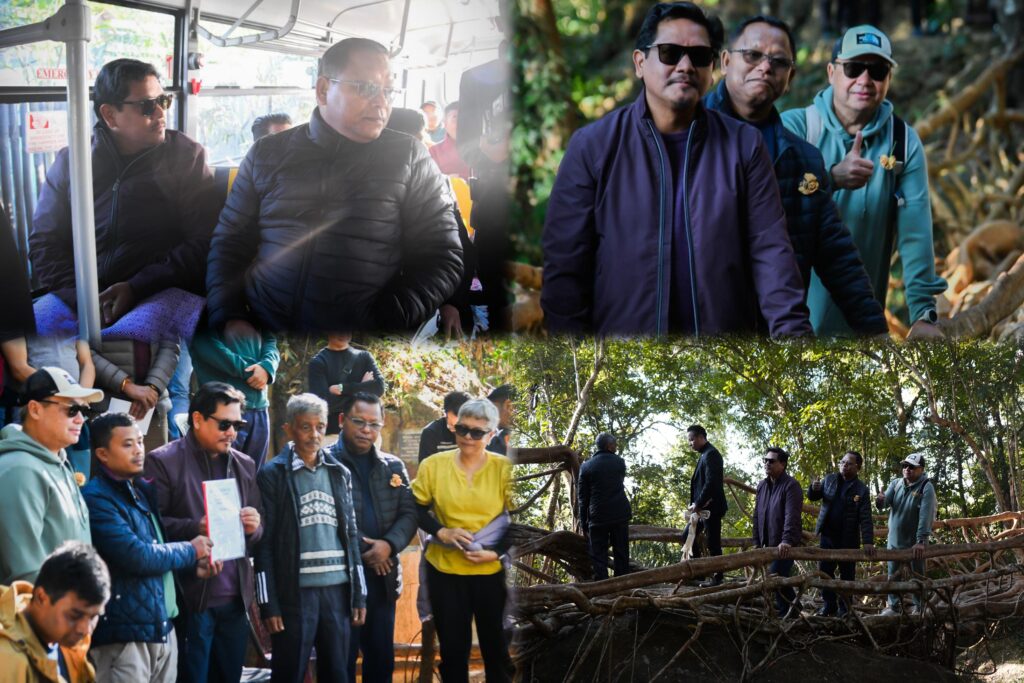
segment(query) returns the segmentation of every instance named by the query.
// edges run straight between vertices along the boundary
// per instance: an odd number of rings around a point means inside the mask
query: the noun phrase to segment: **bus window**
[[[91,84],[102,65],[114,59],[128,57],[152,63],[161,74],[165,89],[172,83],[175,19],[172,14],[94,2],[89,2],[92,15],[92,38],[89,44],[89,80]],[[44,41],[0,49],[0,87],[65,87],[67,83],[65,67],[65,48],[63,43]],[[0,27],[18,26],[41,21],[53,15],[63,4],[63,0],[34,0],[30,3],[0,2]]]

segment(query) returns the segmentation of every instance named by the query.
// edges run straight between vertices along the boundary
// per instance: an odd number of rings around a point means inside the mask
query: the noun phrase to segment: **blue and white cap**
[[[847,30],[838,46],[838,51],[833,55],[833,59],[852,59],[866,55],[877,55],[883,58],[895,67],[897,63],[892,56],[892,45],[885,33],[872,25],[860,25]]]

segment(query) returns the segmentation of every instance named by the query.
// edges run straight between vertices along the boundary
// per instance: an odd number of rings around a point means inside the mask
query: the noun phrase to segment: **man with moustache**
[[[463,273],[462,253],[451,192],[425,147],[412,137],[385,128],[393,99],[401,90],[394,85],[388,49],[372,40],[349,37],[331,46],[322,56],[316,86],[317,105],[309,122],[257,141],[245,157],[214,232],[209,257],[207,279],[210,325],[233,333],[253,335],[252,324],[271,330],[344,330],[393,331],[413,329],[435,312],[457,288]]]
[[[167,288],[177,287],[202,295],[208,246],[223,200],[207,165],[204,147],[178,131],[166,130],[166,113],[173,104],[173,95],[164,92],[154,66],[134,59],[117,59],[104,65],[97,76],[92,97],[96,118],[92,146],[92,165],[96,242],[102,323],[111,324],[133,308],[136,303]],[[47,173],[33,217],[29,246],[33,272],[42,288],[52,291],[74,308],[75,269],[72,234],[69,153],[65,147]],[[133,388],[132,401],[153,389],[144,385]],[[159,398],[152,395],[147,409]]]
[[[851,329],[858,334],[885,334],[887,326],[880,304],[875,300],[868,277],[855,245],[831,198],[831,182],[818,149],[786,129],[774,104],[788,89],[795,72],[795,45],[789,25],[774,17],[758,15],[744,20],[733,33],[730,47],[721,53],[723,77],[716,88],[703,99],[706,107],[752,125],[760,131],[772,161],[786,216],[787,227],[806,290],[811,281],[812,268],[838,305]]]
[[[88,509],[79,489],[79,483],[64,450],[78,441],[91,404],[103,400],[103,391],[80,387],[63,368],[43,367],[28,377],[22,396],[22,425],[7,425],[0,433],[0,573],[0,584],[10,585],[15,580],[34,581],[46,556],[65,541],[91,542]]]
[[[644,83],[637,101],[576,132],[565,153],[549,201],[543,239],[545,258],[541,303],[551,332],[593,331],[602,334],[669,334],[707,335],[757,332],[763,318],[772,337],[810,335],[800,274],[786,230],[785,216],[764,143],[756,129],[705,108],[700,100],[710,87],[715,56],[722,42],[722,25],[691,2],[655,4],[644,19],[633,54],[635,73]]]
[[[819,148],[831,177],[833,198],[862,258],[879,305],[885,305],[893,253],[898,250],[902,264],[902,281],[911,324],[911,337],[939,337],[935,297],[947,288],[944,280],[936,275],[928,175],[924,148],[914,129],[896,116],[892,103],[886,99],[896,66],[889,37],[872,25],[851,27],[834,46],[831,62],[826,66],[830,86],[816,94],[811,106],[782,113],[782,122],[790,131]],[[819,277],[813,277],[807,299],[813,325],[818,335],[850,334],[850,328],[836,299]]]
[[[267,509],[267,534],[255,557],[257,573],[257,599],[265,626],[271,634],[273,645],[271,676],[272,683],[301,683],[305,678],[312,649],[317,646],[317,680],[344,683],[355,680],[349,677],[350,649],[357,648],[351,629],[363,625],[367,616],[367,591],[352,492],[352,473],[323,447],[327,415],[327,403],[311,393],[292,396],[287,403],[285,430],[291,441],[260,470],[258,481]]]
[[[417,511],[405,466],[399,458],[376,449],[375,442],[385,424],[380,398],[370,393],[356,393],[346,399],[340,419],[341,436],[330,453],[352,473],[352,498],[359,531],[367,594],[365,623],[353,629],[348,666],[349,681],[355,681],[358,654],[362,652],[361,680],[370,683],[391,682],[394,669],[394,634],[396,602],[402,592],[402,570],[398,555],[409,543],[417,529]]]
[[[247,554],[251,555],[263,534],[260,493],[256,483],[256,466],[250,457],[232,447],[238,433],[248,425],[241,419],[245,404],[244,394],[227,383],[210,382],[200,387],[189,405],[190,429],[185,436],[151,452],[145,460],[144,473],[155,484],[160,515],[168,541],[189,541],[207,532],[203,481],[233,479],[238,490]],[[178,680],[184,683],[204,683],[208,680],[236,683],[240,680],[250,629],[247,614],[254,595],[253,571],[248,557],[225,561],[218,575],[208,580],[194,575],[180,574],[182,589],[180,629],[177,635],[179,651]]]
[[[839,464],[839,472],[827,475],[824,482],[815,480],[808,488],[807,497],[810,501],[822,501],[815,532],[820,535],[820,548],[859,549],[862,543],[868,557],[873,557],[875,553],[869,491],[867,486],[857,478],[863,463],[861,454],[852,450],[845,453]],[[841,580],[853,581],[856,573],[856,562],[850,561],[821,560],[818,569],[833,579],[838,565]],[[817,612],[818,616],[831,616],[837,613],[837,595],[830,589],[822,589],[824,606]],[[838,613],[841,618],[848,613],[848,606],[844,598],[838,603]]]
[[[757,486],[753,519],[753,544],[755,548],[766,547],[777,547],[778,557],[770,563],[768,570],[770,574],[785,577],[790,575],[795,561],[790,555],[791,547],[802,545],[801,516],[803,493],[798,482],[786,472],[789,453],[780,447],[773,446],[766,449],[763,459],[766,478]],[[782,618],[799,615],[799,605],[796,601],[796,595],[793,587],[785,587],[777,590],[775,601],[777,615]]]

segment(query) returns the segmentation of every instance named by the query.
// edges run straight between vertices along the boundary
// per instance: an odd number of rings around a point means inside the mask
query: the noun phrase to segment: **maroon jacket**
[[[757,486],[755,508],[753,518],[753,538],[755,547],[767,547],[776,546],[783,542],[793,546],[802,545],[802,532],[801,519],[803,492],[799,483],[785,471],[773,485],[767,477]]]
[[[173,286],[201,294],[205,292],[204,277],[211,236],[224,200],[206,163],[204,147],[177,131],[167,129],[165,141],[127,160],[119,155],[105,123],[95,124],[91,154],[99,287],[100,291],[117,282],[129,282],[138,301]],[[41,285],[74,306],[74,295],[68,293],[75,287],[68,148],[61,151],[47,173],[34,214],[29,244],[32,265]]]
[[[187,541],[205,532],[198,524],[205,513],[202,481],[213,478],[210,458],[191,433],[149,453],[145,463],[145,477],[152,479],[156,488],[160,513],[168,541]],[[249,456],[232,448],[228,453],[227,476],[237,481],[242,507],[254,507],[263,515],[261,497],[256,481],[256,465]],[[180,577],[184,592],[183,603],[186,612],[193,613],[205,611],[207,604],[207,582],[192,574],[182,573]],[[254,597],[253,571],[249,560],[238,560],[237,565],[241,595],[248,611]],[[246,537],[247,550],[250,555],[262,536],[264,528],[262,521],[255,533]]]

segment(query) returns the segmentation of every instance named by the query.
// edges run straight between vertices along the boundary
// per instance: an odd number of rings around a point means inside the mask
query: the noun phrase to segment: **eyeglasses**
[[[381,86],[375,83],[365,81],[331,78],[327,78],[329,81],[353,86],[358,96],[365,99],[370,100],[375,98],[382,93],[386,101],[392,102],[396,96],[401,95],[404,89],[398,88]]]
[[[159,96],[142,100],[132,101],[125,100],[120,103],[139,106],[141,114],[148,117],[153,115],[157,106],[164,111],[168,110],[173,102],[174,97],[173,94],[166,93]]]
[[[658,47],[658,56],[661,63],[666,65],[675,66],[681,61],[684,55],[688,56],[693,66],[699,68],[711,66],[714,60],[714,50],[709,46],[686,46],[670,43],[648,45],[646,49]]]
[[[779,462],[779,460],[774,458],[764,458],[763,460],[764,464],[768,465],[774,463]]]
[[[842,66],[844,74],[847,78],[854,79],[858,78],[866,69],[870,79],[877,82],[882,82],[887,78],[891,70],[891,65],[884,62],[876,62],[872,63],[854,61],[836,62],[836,64]]]
[[[903,463],[901,466],[903,470],[908,469],[912,470],[916,469],[916,466],[909,463]]]
[[[786,57],[769,55],[760,51],[749,49],[732,49],[728,52],[735,53],[740,53],[748,66],[756,66],[767,60],[772,70],[781,71],[791,68],[795,65],[794,61]]]
[[[218,430],[222,432],[225,432],[232,428],[237,432],[243,430],[248,424],[246,421],[242,420],[235,421],[217,418],[213,416],[204,416],[204,419],[216,421]]]
[[[484,430],[475,428],[471,428],[468,426],[460,423],[455,425],[454,431],[459,436],[465,437],[468,436],[473,440],[478,441],[484,438],[489,432],[489,430]]]
[[[67,404],[55,401],[45,400],[46,399],[37,401],[43,403],[60,406],[65,408],[66,416],[72,419],[81,414],[84,418],[88,419],[94,416],[95,412],[90,406],[81,404]]]
[[[371,422],[358,418],[350,418],[346,417],[346,421],[350,422],[360,430],[368,428],[372,431],[380,431],[384,426],[384,424],[379,422]]]

